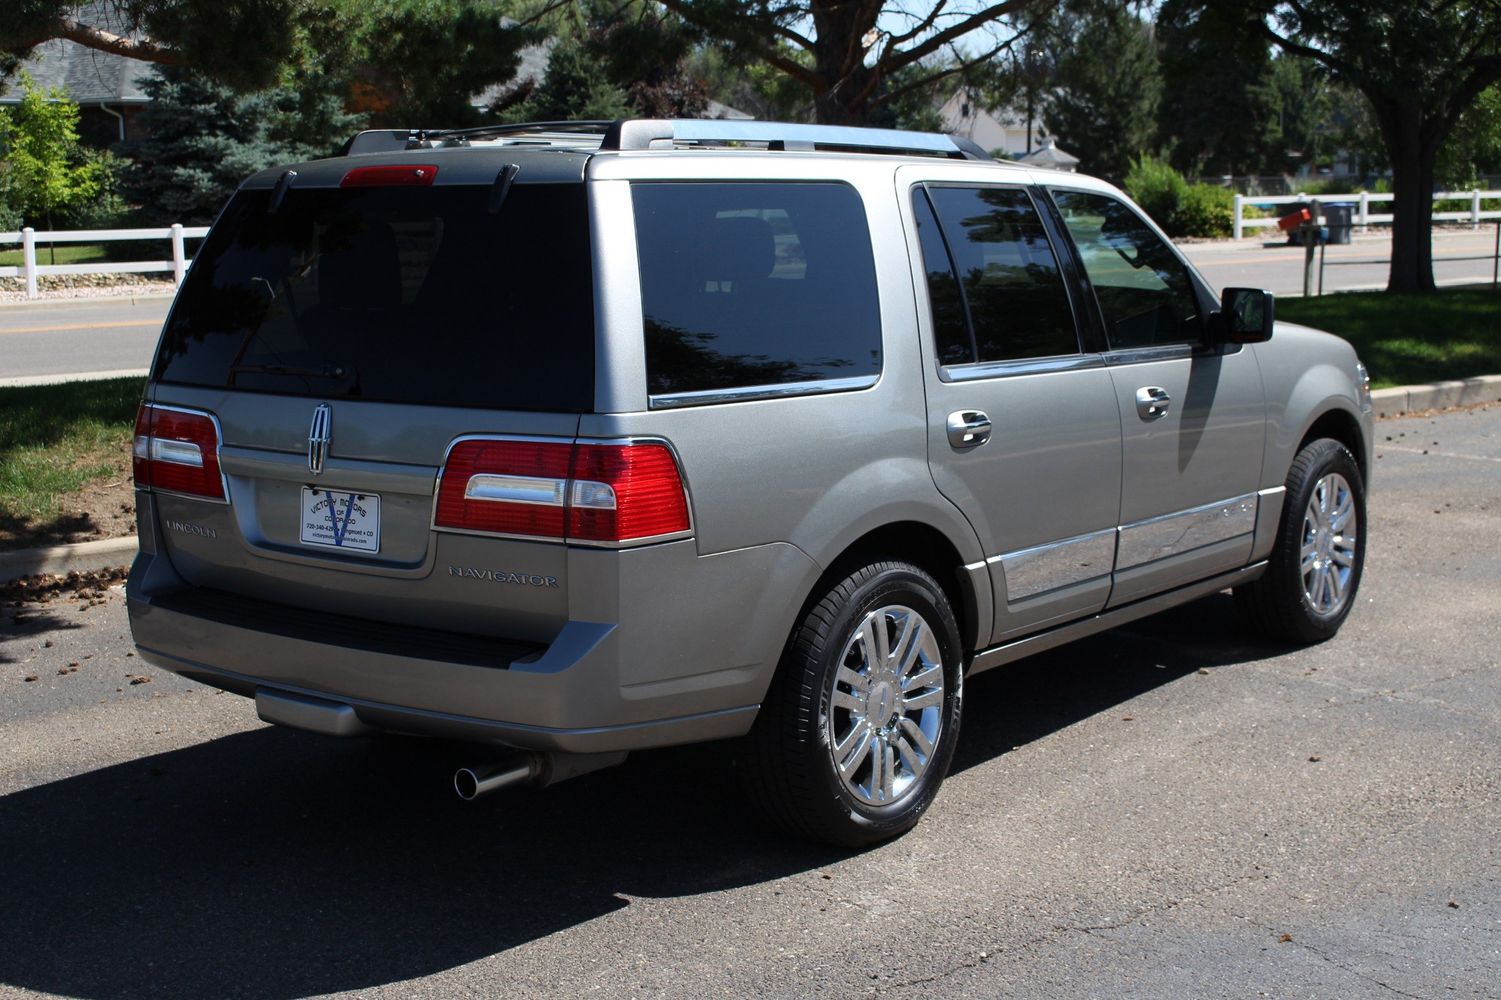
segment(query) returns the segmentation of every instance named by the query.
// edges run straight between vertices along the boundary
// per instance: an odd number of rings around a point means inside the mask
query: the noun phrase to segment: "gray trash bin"
[[[1323,206],[1324,221],[1328,232],[1327,242],[1334,244],[1350,244],[1355,207],[1352,203],[1334,203]]]

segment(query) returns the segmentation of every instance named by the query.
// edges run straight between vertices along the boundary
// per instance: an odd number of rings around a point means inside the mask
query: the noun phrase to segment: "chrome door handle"
[[[963,410],[951,413],[947,419],[947,433],[950,444],[955,448],[971,448],[984,444],[990,437],[992,424],[987,414],[982,411]]]
[[[1170,406],[1170,397],[1166,390],[1160,387],[1151,386],[1138,389],[1136,395],[1136,405],[1139,416],[1144,420],[1154,420],[1160,418],[1168,413]]]

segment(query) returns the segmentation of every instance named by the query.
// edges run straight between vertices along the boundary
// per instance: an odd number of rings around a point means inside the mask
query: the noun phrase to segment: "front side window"
[[[1112,197],[1086,192],[1054,190],[1052,195],[1062,215],[1096,295],[1105,323],[1110,348],[1117,350],[1201,341],[1202,333],[1199,304],[1185,266],[1162,239],[1128,205]]]
[[[693,183],[655,182],[634,184],[632,192],[638,247],[649,393],[655,396],[742,389],[875,376],[881,369],[881,331],[874,261],[863,204],[854,189],[842,183]]]
[[[1004,361],[1074,354],[1079,350],[1071,306],[1054,250],[1029,194],[1018,188],[931,186],[913,192],[941,361],[945,364]],[[956,324],[966,318],[970,327],[967,343],[954,333]],[[928,232],[936,216],[936,232]]]

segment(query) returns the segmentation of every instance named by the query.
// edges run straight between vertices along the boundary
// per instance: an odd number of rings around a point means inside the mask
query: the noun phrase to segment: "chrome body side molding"
[[[1211,544],[1251,533],[1256,527],[1258,494],[1247,494],[1242,496],[1175,513],[1152,518],[1121,527],[1116,569],[1120,571],[1180,554]]]
[[[1005,573],[1008,603],[1022,600],[1072,585],[1109,575],[1114,561],[1117,529],[1112,528],[1005,554],[991,560],[1001,562]]]
[[[1075,622],[998,645],[976,653],[968,671],[971,675],[1002,666],[1023,658],[1133,621],[1222,590],[1254,581],[1264,573],[1268,563],[1262,561],[1235,571],[1219,575],[1200,582],[1121,606]]]

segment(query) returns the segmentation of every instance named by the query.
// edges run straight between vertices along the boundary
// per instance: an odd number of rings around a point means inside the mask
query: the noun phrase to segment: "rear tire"
[[[935,797],[951,763],[961,715],[963,653],[951,605],[939,584],[919,567],[899,561],[873,561],[862,566],[826,590],[795,628],[752,732],[746,739],[740,765],[747,791],[768,820],[796,834],[844,847],[862,847],[899,835],[914,826]]]
[[[1305,446],[1294,459],[1286,484],[1286,504],[1266,572],[1259,580],[1234,589],[1238,611],[1249,625],[1270,636],[1298,643],[1321,642],[1334,636],[1352,608],[1361,577],[1364,559],[1366,516],[1364,483],[1354,457],[1344,445],[1332,439],[1318,439]]]

